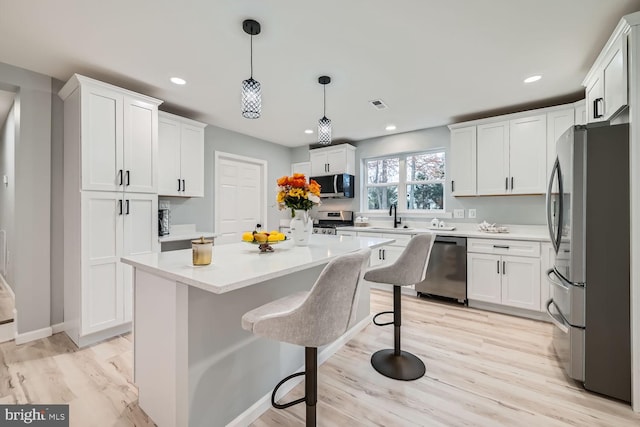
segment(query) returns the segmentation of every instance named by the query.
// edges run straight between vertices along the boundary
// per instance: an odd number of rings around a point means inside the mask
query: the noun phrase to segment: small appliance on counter
[[[170,217],[170,213],[169,209],[158,209],[158,235],[161,236],[169,235],[170,231],[170,223],[169,219]]]

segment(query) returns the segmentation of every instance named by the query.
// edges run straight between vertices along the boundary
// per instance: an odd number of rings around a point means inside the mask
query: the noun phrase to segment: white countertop
[[[425,233],[431,233],[444,236],[456,236],[472,238],[518,240],[539,241],[541,242],[550,241],[549,234],[546,226],[527,226],[509,225],[509,233],[494,233],[484,232],[477,230],[477,224],[467,223],[460,224],[449,224],[457,228],[454,230],[450,230],[423,228],[400,228],[369,226],[367,227],[341,227],[336,230],[390,234],[396,234],[411,235]]]
[[[242,242],[213,246],[212,263],[207,266],[192,266],[192,250],[190,249],[122,257],[122,262],[164,278],[172,280],[202,289],[209,292],[219,294],[231,291],[326,263],[335,257],[367,247],[376,248],[393,243],[394,239],[368,237],[364,238],[312,235],[307,247],[296,246],[290,241],[274,245],[274,253],[259,253],[258,245]]]
[[[177,234],[172,234],[161,236],[159,236],[158,240],[160,243],[176,241],[193,240],[198,239],[201,237],[210,238],[219,236],[218,234],[213,232],[201,231],[195,231],[193,232]]]

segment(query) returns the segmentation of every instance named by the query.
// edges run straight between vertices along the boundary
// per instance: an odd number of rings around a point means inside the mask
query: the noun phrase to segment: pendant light
[[[331,78],[328,76],[322,76],[318,78],[319,84],[323,85],[323,116],[318,122],[318,143],[323,145],[327,145],[331,144],[332,137],[331,134],[332,131],[331,126],[331,120],[326,117],[326,85],[331,82]]]
[[[253,79],[253,60],[252,56],[253,52],[252,45],[253,36],[259,34],[261,29],[260,25],[256,20],[248,19],[243,22],[243,30],[251,36],[250,62],[251,66],[251,73],[250,78],[242,82],[242,113],[243,117],[251,119],[256,119],[260,117],[261,113],[261,86],[259,82]]]

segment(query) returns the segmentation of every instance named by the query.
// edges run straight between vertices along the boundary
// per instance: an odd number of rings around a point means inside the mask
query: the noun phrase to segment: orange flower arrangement
[[[283,176],[277,180],[278,189],[277,200],[279,209],[291,208],[293,217],[295,210],[303,210],[308,211],[315,205],[320,205],[320,186],[314,179],[307,183],[305,174],[295,173],[291,176]]]

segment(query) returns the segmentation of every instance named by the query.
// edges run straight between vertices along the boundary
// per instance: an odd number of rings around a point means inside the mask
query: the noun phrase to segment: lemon
[[[273,230],[268,233],[271,235],[273,235],[271,234],[275,235],[279,234],[279,231],[277,230]]]
[[[278,233],[278,240],[281,241],[286,240],[286,237],[284,233]]]
[[[254,240],[254,236],[252,232],[244,232],[242,235],[242,240],[247,242],[251,242]]]
[[[276,242],[280,240],[279,237],[279,233],[272,233],[268,235],[268,242]]]
[[[260,243],[264,243],[267,242],[268,238],[267,234],[263,233],[256,233],[254,236],[256,242]]]

